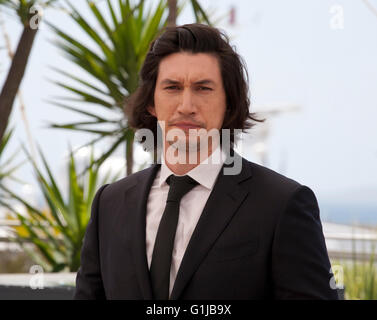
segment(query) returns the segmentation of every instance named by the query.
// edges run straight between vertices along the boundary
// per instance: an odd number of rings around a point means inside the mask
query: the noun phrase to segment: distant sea
[[[329,222],[343,224],[354,224],[373,227],[377,227],[377,204],[349,204],[341,203],[343,204],[335,203],[320,203],[320,216],[322,222]]]

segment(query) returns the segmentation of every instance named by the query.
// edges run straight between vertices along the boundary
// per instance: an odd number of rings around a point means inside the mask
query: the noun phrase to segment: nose
[[[197,111],[196,107],[191,90],[189,88],[185,88],[182,93],[181,98],[179,102],[179,104],[177,108],[177,111],[182,114],[195,114]]]

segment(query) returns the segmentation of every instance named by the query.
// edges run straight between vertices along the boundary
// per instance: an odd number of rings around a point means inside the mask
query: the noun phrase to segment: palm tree
[[[59,186],[59,181],[53,174],[42,152],[40,154],[46,174],[44,174],[24,148],[28,156],[35,172],[39,189],[43,195],[46,208],[37,208],[21,196],[4,186],[0,186],[4,193],[22,206],[26,214],[20,212],[18,208],[5,202],[0,198],[0,203],[10,212],[9,219],[16,219],[20,222],[20,226],[11,227],[14,236],[10,239],[20,244],[36,263],[40,265],[48,272],[58,272],[64,270],[72,272],[77,271],[80,265],[80,254],[84,235],[90,216],[91,206],[95,193],[99,186],[113,182],[119,178],[119,172],[107,171],[104,176],[101,175],[99,166],[93,164],[93,152],[88,162],[90,167],[84,176],[79,176],[77,168],[77,162],[71,151],[67,165],[66,175],[68,183],[65,189]],[[35,250],[31,250],[26,244],[33,243]]]
[[[203,22],[209,24],[207,25],[211,25],[211,23],[206,13],[197,0],[190,0],[191,6],[197,22]],[[179,12],[177,0],[168,0],[169,15],[168,16],[168,26],[172,26],[176,25],[176,21],[178,13]]]
[[[38,31],[39,13],[36,6],[37,0],[0,0],[0,5],[9,8],[15,12],[23,25],[23,30],[19,42],[6,78],[0,93],[0,142],[3,137],[7,126],[9,117],[11,113],[14,101],[23,78],[35,37]],[[48,6],[56,0],[47,0],[43,2],[38,1],[38,5]]]
[[[86,0],[88,6],[99,28],[95,28],[68,0],[67,2],[70,11],[69,15],[76,25],[88,35],[91,43],[83,45],[81,41],[53,24],[49,24],[58,35],[58,39],[55,43],[73,63],[86,73],[92,79],[90,82],[77,76],[73,73],[53,67],[57,72],[68,78],[69,82],[55,82],[62,88],[73,94],[73,98],[64,97],[64,101],[56,100],[50,101],[55,105],[88,117],[87,121],[78,121],[64,124],[52,123],[51,128],[67,129],[96,134],[95,138],[87,144],[96,143],[110,136],[113,140],[101,156],[94,163],[101,163],[121,145],[125,142],[127,175],[132,174],[134,131],[128,125],[124,110],[124,100],[137,89],[139,79],[138,74],[147,52],[151,41],[167,26],[167,14],[168,8],[166,0],[160,0],[155,8],[146,10],[143,0],[132,6],[129,0],[119,0],[117,6],[113,5],[111,0],[105,0],[106,7],[100,7],[94,1]],[[197,1],[190,0],[198,19],[208,19]],[[115,116],[107,117],[102,114],[101,109]],[[77,103],[84,103],[91,109],[85,109]],[[106,125],[106,129],[99,129],[99,125]],[[178,7],[177,14],[181,11],[182,7]],[[93,112],[94,107],[98,108],[98,112]],[[104,14],[106,9],[109,15]]]
[[[168,0],[169,15],[168,16],[168,24],[169,26],[173,26],[176,25],[177,13],[177,0]]]
[[[6,186],[4,182],[6,179],[12,180],[18,182],[22,182],[13,176],[13,174],[23,163],[17,164],[19,165],[14,165],[14,160],[18,153],[17,149],[10,157],[5,160],[4,157],[4,151],[9,144],[9,142],[13,133],[13,129],[7,130],[0,143],[0,205],[4,205],[8,200],[12,200],[8,196],[2,192],[2,188]]]

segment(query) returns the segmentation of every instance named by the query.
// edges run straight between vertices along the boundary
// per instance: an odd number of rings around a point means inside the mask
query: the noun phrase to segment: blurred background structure
[[[22,217],[33,214],[39,226],[56,220],[57,234],[41,226],[33,238],[56,236],[67,246],[75,247],[74,243],[64,242],[71,237],[60,223],[72,212],[87,219],[93,192],[101,182],[135,172],[151,163],[151,156],[134,143],[121,109],[123,98],[133,91],[137,82],[137,73],[148,45],[165,23],[209,22],[225,31],[247,64],[250,83],[251,110],[267,120],[244,135],[237,149],[243,156],[309,186],[317,194],[328,249],[333,265],[344,265],[344,282],[348,281],[349,298],[377,298],[377,281],[375,276],[374,245],[377,240],[377,83],[377,2],[373,0],[304,1],[294,0],[275,1],[271,0],[123,1],[122,15],[116,1],[87,0],[71,1],[36,1],[0,0],[0,89],[4,86],[27,18],[14,8],[26,3],[43,6],[42,13],[18,95],[14,102],[7,133],[13,132],[0,148],[0,184],[6,189],[0,189],[0,273],[27,273],[36,262],[26,252],[20,241],[15,243],[11,238],[23,232],[24,238],[30,237]],[[58,242],[52,244],[59,248],[46,265],[47,271],[73,271],[64,257],[78,254],[73,251],[64,251]],[[348,276],[357,269],[364,271],[362,285]],[[93,162],[98,165],[89,176],[81,177],[81,173]],[[72,224],[78,242],[85,228]],[[52,248],[39,242],[39,250],[45,250],[44,260]],[[80,202],[81,209],[73,210],[70,196]],[[43,220],[37,214],[52,216]],[[1,173],[12,173],[13,180]],[[364,269],[358,263],[373,267]]]

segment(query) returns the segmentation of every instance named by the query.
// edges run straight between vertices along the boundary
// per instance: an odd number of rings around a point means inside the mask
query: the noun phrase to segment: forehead
[[[218,59],[215,55],[207,53],[199,53],[179,52],[167,56],[160,61],[157,81],[166,79],[166,78],[183,81],[188,80],[192,81],[199,80],[203,78],[210,79],[216,82],[221,80],[221,73]]]

